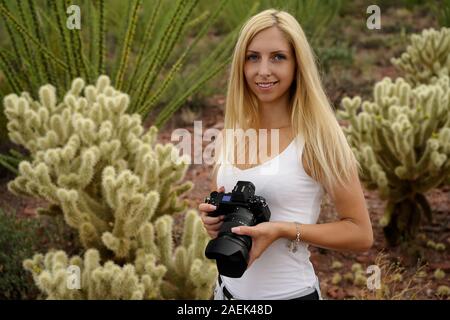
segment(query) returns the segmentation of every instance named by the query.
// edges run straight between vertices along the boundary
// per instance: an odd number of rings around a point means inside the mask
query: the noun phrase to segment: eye
[[[283,60],[287,58],[282,54],[277,54],[274,56],[274,60],[277,61]]]
[[[251,54],[247,56],[247,60],[252,61],[254,61],[258,58],[256,54]]]

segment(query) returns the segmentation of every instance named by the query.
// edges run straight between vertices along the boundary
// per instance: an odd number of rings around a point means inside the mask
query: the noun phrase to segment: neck
[[[291,122],[289,108],[289,103],[287,97],[281,97],[278,101],[274,101],[269,103],[264,102],[260,102],[259,106],[260,114],[260,128],[269,129],[279,129],[289,127],[291,126]]]

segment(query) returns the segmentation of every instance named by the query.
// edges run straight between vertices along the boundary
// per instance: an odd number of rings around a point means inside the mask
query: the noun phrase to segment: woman
[[[219,275],[214,299],[320,299],[319,283],[309,258],[308,245],[343,251],[366,251],[372,246],[373,240],[372,228],[358,174],[360,167],[351,150],[336,119],[322,86],[313,53],[302,29],[296,19],[286,12],[270,9],[253,16],[242,28],[235,49],[231,67],[226,103],[224,129],[227,133],[220,136],[220,156],[213,174],[213,189],[229,193],[238,180],[251,181],[256,187],[256,194],[265,198],[271,211],[270,221],[251,226],[234,227],[231,232],[252,237],[252,245],[247,269],[241,278],[231,278]],[[234,138],[229,138],[228,131],[237,129],[254,129],[259,133],[269,129],[272,144],[278,145],[281,152],[265,161],[261,161],[261,156],[269,147],[261,144],[260,134],[256,162],[238,164],[232,156],[235,152]],[[326,191],[334,203],[339,216],[338,221],[316,225],[320,211],[320,202]],[[211,204],[200,204],[199,208],[205,228],[212,238],[216,237],[224,217],[209,217],[208,213],[215,209]],[[246,159],[251,157],[246,147],[243,152]],[[245,142],[253,147],[257,143]]]

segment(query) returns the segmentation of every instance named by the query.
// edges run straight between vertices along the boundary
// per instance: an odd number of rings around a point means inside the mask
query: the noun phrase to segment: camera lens
[[[249,256],[249,248],[239,239],[227,235],[222,237],[211,240],[208,244],[206,251],[206,256],[210,259],[214,259],[216,260],[219,273],[225,276],[236,278],[240,278],[247,268],[247,263]]]
[[[226,215],[217,238],[210,241],[205,251],[206,258],[216,259],[219,273],[225,276],[236,278],[242,276],[246,269],[252,242],[251,237],[243,235],[238,235],[231,232],[231,228],[238,226],[253,226],[255,221],[254,216],[247,208],[237,206],[234,212]]]

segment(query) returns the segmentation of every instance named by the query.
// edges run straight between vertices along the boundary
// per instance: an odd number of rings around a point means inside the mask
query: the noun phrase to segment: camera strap
[[[219,285],[222,289],[222,291],[225,297],[229,300],[236,300],[232,295],[227,289],[223,284],[222,286],[222,280],[220,276],[220,274],[219,273],[218,278]]]

